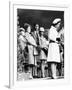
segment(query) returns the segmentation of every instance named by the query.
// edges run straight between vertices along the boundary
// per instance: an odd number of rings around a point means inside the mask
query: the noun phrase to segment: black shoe
[[[38,76],[36,75],[34,75],[33,78],[38,78]]]

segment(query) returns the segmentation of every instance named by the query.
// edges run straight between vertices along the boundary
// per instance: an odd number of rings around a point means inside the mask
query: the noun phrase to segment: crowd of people
[[[40,27],[39,24],[36,24],[35,26],[35,30],[31,31],[31,27],[32,28],[30,24],[26,23],[25,22],[24,27],[18,27],[17,34],[17,71],[19,72],[30,73],[30,77],[29,77],[30,79],[35,78],[42,78],[49,77],[53,79],[56,79],[60,77],[60,76],[64,76],[64,32],[63,34],[64,28],[62,28],[64,27],[60,28],[61,24],[61,20],[60,18],[56,18],[52,23],[52,24],[50,28],[46,34],[48,38],[46,38],[44,34],[45,34],[45,31],[44,27]]]

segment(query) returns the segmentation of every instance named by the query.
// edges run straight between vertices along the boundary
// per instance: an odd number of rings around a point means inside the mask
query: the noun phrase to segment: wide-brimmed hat
[[[39,24],[36,24],[35,27],[39,27]]]
[[[56,18],[55,20],[54,18],[53,24],[56,24],[62,21],[61,20],[60,18]]]
[[[25,33],[25,29],[21,27],[19,30],[20,31],[24,31]]]
[[[42,27],[40,27],[40,31],[44,32],[44,28]]]

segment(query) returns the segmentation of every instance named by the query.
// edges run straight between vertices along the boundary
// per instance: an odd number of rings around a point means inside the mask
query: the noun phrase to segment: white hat
[[[55,24],[61,21],[61,19],[60,18],[56,18],[55,20],[54,18],[53,24]]]
[[[44,32],[44,28],[42,27],[40,27],[40,31]]]
[[[20,30],[25,32],[25,29],[21,27]]]

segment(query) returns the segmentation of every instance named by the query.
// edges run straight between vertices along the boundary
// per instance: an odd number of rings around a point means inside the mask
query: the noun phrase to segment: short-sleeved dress
[[[51,26],[50,30],[49,31],[49,39],[53,41],[55,41],[50,43],[49,44],[48,54],[47,61],[50,62],[58,62],[59,64],[60,60],[60,56],[59,47],[58,43],[56,43],[56,38],[58,37],[58,33],[55,27]]]
[[[48,48],[48,43],[49,43],[45,38],[44,36],[43,36],[39,38],[39,43],[41,48]],[[40,57],[40,60],[47,60],[47,57],[44,51],[44,50],[41,49],[39,57]]]

